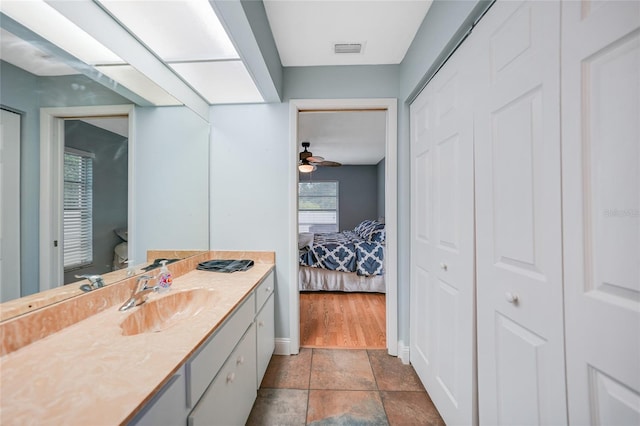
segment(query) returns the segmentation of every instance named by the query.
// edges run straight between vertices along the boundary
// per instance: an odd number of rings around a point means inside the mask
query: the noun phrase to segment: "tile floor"
[[[247,424],[254,425],[445,425],[443,421],[411,366],[403,364],[398,358],[387,355],[386,350],[315,349],[302,348],[297,356],[273,356],[263,380]]]

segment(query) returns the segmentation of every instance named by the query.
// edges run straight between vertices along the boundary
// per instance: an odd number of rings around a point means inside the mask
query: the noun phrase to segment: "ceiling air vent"
[[[334,51],[336,54],[351,53],[361,53],[362,48],[362,44],[360,43],[338,43],[334,45]]]

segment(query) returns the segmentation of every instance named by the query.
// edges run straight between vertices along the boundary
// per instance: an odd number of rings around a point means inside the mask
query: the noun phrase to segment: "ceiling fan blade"
[[[337,167],[342,166],[342,164],[338,162],[332,161],[320,161],[322,162],[314,163],[314,164],[319,166],[330,167]]]
[[[324,160],[324,158],[319,156],[310,156],[306,158],[308,162],[316,163],[323,162]]]

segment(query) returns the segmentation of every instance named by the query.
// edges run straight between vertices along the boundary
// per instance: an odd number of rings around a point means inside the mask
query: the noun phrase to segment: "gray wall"
[[[78,120],[67,120],[65,124],[65,146],[93,153],[95,157],[93,163],[93,264],[84,268],[64,273],[64,283],[79,281],[74,275],[87,274],[102,274],[112,271],[113,253],[114,247],[123,241],[114,233],[114,229],[127,227],[128,203],[128,139],[119,135]]]
[[[39,291],[39,269],[33,265],[39,265],[39,221],[40,143],[39,108],[46,107],[110,104],[108,105],[127,104],[131,102],[109,90],[100,84],[81,75],[60,77],[38,77],[1,60],[0,63],[0,104],[22,113],[21,170],[21,295],[27,295]]]
[[[386,169],[385,164],[385,159],[383,159],[376,165],[377,181],[377,218],[385,218],[385,173]]]
[[[339,195],[339,230],[351,230],[365,219],[378,219],[378,191],[377,166],[371,165],[345,165],[340,167],[319,167],[313,173],[299,173],[299,182],[308,182],[310,177],[312,181],[338,181]]]
[[[0,104],[21,112],[21,146],[20,183],[21,199],[20,203],[21,265],[20,269],[21,277],[21,295],[24,296],[38,291],[39,287],[38,259],[39,241],[39,138],[39,82],[37,77],[1,60],[0,63]]]

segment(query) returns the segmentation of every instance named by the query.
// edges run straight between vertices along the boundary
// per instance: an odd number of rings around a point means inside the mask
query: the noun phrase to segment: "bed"
[[[384,224],[371,220],[365,220],[352,230],[348,230],[337,233],[314,234],[310,233],[300,233],[298,241],[299,255],[299,291],[333,291],[356,292],[372,292],[385,293],[384,268],[384,253],[385,231]]]

